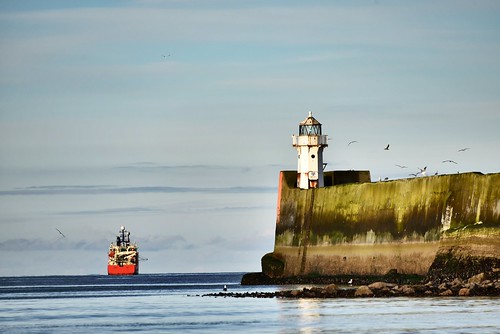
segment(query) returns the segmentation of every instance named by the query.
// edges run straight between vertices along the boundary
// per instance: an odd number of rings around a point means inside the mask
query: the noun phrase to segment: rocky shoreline
[[[384,275],[337,275],[333,276],[317,275],[296,276],[286,277],[276,277],[272,278],[261,272],[253,273],[248,273],[243,276],[241,282],[242,285],[290,285],[305,284],[326,285],[330,284],[347,285],[352,279],[354,285],[368,285],[374,282],[381,281],[389,283],[394,283],[400,285],[416,284],[426,280],[425,276],[418,275],[400,274],[393,270]]]
[[[270,292],[247,292],[243,293],[223,292],[206,294],[202,297],[264,298],[351,298],[374,297],[424,297],[477,296],[500,297],[500,278],[496,274],[494,278],[484,273],[480,273],[465,280],[458,278],[452,280],[442,281],[435,280],[423,283],[415,284],[402,284],[380,281],[374,282],[370,284],[342,288],[333,283],[323,286],[319,286],[308,288]]]

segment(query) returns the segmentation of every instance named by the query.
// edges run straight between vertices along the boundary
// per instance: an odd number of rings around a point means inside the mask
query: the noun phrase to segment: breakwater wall
[[[443,266],[447,264],[451,271],[459,268],[456,260],[467,255],[472,264],[485,263],[500,267],[500,174],[467,173],[414,178],[372,183],[366,171],[348,171],[325,174],[325,178],[332,178],[331,186],[305,190],[296,188],[296,171],[281,171],[279,182],[275,242],[274,251],[262,257],[262,271],[269,277],[283,277],[313,275],[381,275],[396,271],[403,274],[426,275],[432,268],[437,276],[444,273]]]

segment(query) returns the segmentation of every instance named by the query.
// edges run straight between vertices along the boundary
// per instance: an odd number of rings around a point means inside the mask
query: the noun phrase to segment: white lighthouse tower
[[[323,167],[323,149],[328,146],[327,141],[327,135],[322,135],[321,124],[312,115],[310,111],[308,116],[304,121],[299,124],[299,135],[293,135],[293,147],[297,148],[298,156],[297,185],[300,189],[318,188],[324,186]]]

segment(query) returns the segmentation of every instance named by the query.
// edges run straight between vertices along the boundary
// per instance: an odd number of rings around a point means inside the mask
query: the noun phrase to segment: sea
[[[290,286],[244,286],[240,284],[243,273],[169,273],[165,274],[142,274],[135,276],[113,276],[101,275],[0,277],[0,333],[186,333],[431,333],[500,333],[500,299],[480,297],[322,299],[242,298],[205,296],[222,292],[225,285],[228,292],[242,293],[259,291],[264,292],[310,287],[310,285]]]

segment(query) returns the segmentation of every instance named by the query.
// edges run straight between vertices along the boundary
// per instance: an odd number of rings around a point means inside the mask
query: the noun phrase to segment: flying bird
[[[471,149],[469,148],[461,148],[463,149],[459,149],[458,152],[462,152]]]
[[[59,233],[60,234],[65,238],[67,237],[60,231],[60,230],[56,228],[56,229]]]
[[[420,173],[424,176],[426,176],[426,172],[427,166],[426,166],[422,169],[423,168],[419,168],[420,172],[418,173]]]
[[[409,167],[402,165],[396,164],[394,165],[400,168],[407,168]]]
[[[358,143],[358,141],[357,141],[353,140],[355,141],[350,141],[348,144],[348,146],[354,143]]]
[[[389,150],[389,148],[390,144],[389,144],[383,149],[385,150]]]
[[[410,173],[409,176],[412,176],[416,178],[417,177],[419,173]]]
[[[456,164],[458,164],[458,163],[452,160],[445,160],[441,162],[443,163],[447,163],[448,162]]]

